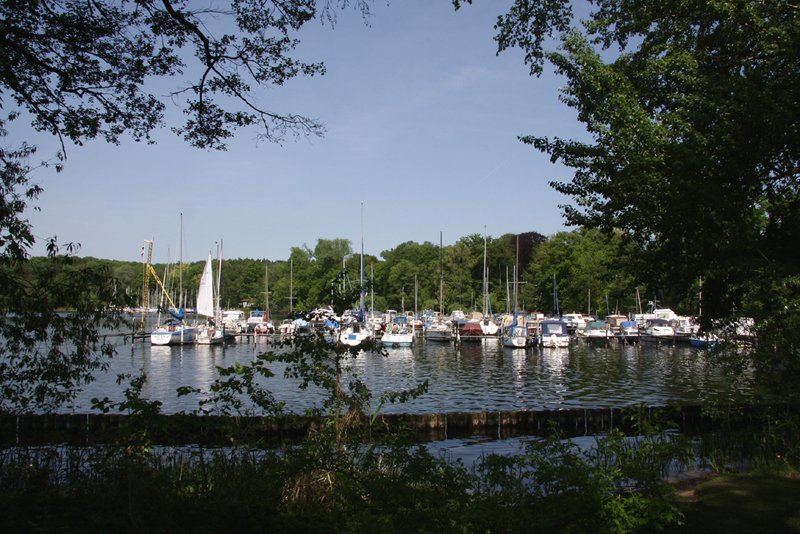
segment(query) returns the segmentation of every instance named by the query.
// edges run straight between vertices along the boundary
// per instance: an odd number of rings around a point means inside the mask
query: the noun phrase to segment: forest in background
[[[683,294],[670,287],[653,287],[635,273],[634,249],[619,233],[605,234],[598,230],[577,229],[546,237],[536,232],[486,237],[486,259],[491,310],[499,313],[513,308],[514,268],[517,261],[519,275],[518,310],[555,313],[554,282],[561,312],[574,311],[603,316],[611,312],[630,313],[638,311],[637,290],[643,307],[655,300],[682,313],[696,315],[700,310],[699,291]],[[417,311],[439,308],[439,278],[442,271],[445,313],[455,309],[482,311],[484,236],[470,233],[441,250],[438,243],[407,241],[392,249],[364,257],[367,306],[376,309],[415,310],[415,288]],[[290,314],[290,296],[293,311],[309,310],[329,302],[328,288],[344,267],[352,287],[357,287],[360,277],[360,254],[348,239],[319,239],[313,248],[306,245],[292,247],[288,258],[279,260],[257,259],[223,259],[220,303],[223,308],[265,308],[266,275],[269,285],[269,307],[273,317],[282,318]],[[133,306],[141,302],[144,263],[82,257],[72,259],[73,268],[106,267],[118,290],[125,292]],[[192,306],[204,265],[202,261],[183,264],[183,286],[187,306]],[[178,276],[177,265],[172,265],[169,284],[176,289]],[[168,265],[154,263],[155,270],[162,279]],[[32,258],[30,267],[47,262],[47,258]],[[158,296],[158,288],[151,279],[151,295]]]

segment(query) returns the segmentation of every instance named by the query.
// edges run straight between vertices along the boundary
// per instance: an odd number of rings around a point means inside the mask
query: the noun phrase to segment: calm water
[[[532,410],[584,407],[618,407],[642,404],[659,405],[671,402],[702,403],[714,400],[747,400],[751,394],[745,377],[732,382],[706,362],[702,354],[687,346],[632,346],[590,347],[575,341],[569,349],[506,349],[496,339],[458,346],[421,342],[412,348],[388,350],[388,358],[374,353],[361,353],[352,363],[353,369],[376,395],[383,391],[410,387],[423,380],[429,380],[429,393],[407,404],[383,406],[383,412],[419,413],[467,411]],[[121,400],[123,387],[116,383],[116,374],[145,372],[148,378],[143,394],[148,398],[162,401],[165,414],[197,409],[197,398],[176,398],[176,387],[189,386],[207,389],[217,376],[216,367],[250,362],[255,355],[268,349],[266,342],[241,341],[227,346],[150,347],[149,341],[122,345],[112,363],[112,370],[87,388],[67,411],[89,412],[93,397]],[[322,403],[319,392],[298,390],[297,383],[283,378],[283,366],[273,366],[276,376],[264,382],[277,399],[286,402],[289,411],[299,412]]]

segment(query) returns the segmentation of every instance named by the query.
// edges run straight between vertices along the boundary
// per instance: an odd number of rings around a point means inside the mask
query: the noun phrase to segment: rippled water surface
[[[376,395],[383,391],[411,387],[424,380],[429,381],[429,392],[422,397],[402,405],[383,406],[383,412],[421,413],[467,411],[533,410],[584,407],[621,407],[641,404],[658,405],[670,402],[703,403],[712,400],[747,400],[750,395],[746,380],[731,381],[706,362],[702,354],[688,346],[661,345],[590,347],[574,341],[570,349],[506,349],[495,338],[458,346],[419,342],[413,348],[389,349],[387,358],[375,353],[362,353],[350,362],[354,371]],[[162,400],[165,414],[197,409],[197,398],[176,397],[176,389],[183,385],[206,389],[218,377],[216,367],[250,362],[255,355],[269,348],[264,340],[257,342],[243,340],[228,346],[152,347],[147,340],[120,345],[111,370],[86,388],[70,411],[82,412],[90,410],[92,397],[121,400],[123,387],[116,383],[116,373],[137,373],[142,369],[147,375],[144,397]],[[298,389],[297,382],[283,378],[283,365],[275,364],[273,368],[276,376],[264,382],[277,399],[286,402],[288,410],[298,412],[321,404],[320,392]]]

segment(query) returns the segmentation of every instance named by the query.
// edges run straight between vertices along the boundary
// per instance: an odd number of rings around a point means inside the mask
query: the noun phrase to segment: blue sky
[[[530,77],[518,49],[496,56],[493,23],[510,2],[480,1],[455,13],[449,0],[409,0],[375,4],[369,27],[352,9],[341,13],[335,28],[313,21],[301,30],[299,54],[306,60],[324,61],[328,70],[324,76],[294,79],[284,86],[258,89],[258,103],[278,112],[302,114],[321,120],[328,130],[324,138],[288,140],[282,146],[256,142],[254,131],[241,130],[226,152],[193,150],[166,128],[155,133],[156,146],[125,140],[117,147],[98,141],[69,147],[65,171],[37,170],[33,180],[45,189],[36,204],[42,211],[28,213],[38,239],[56,235],[60,242],[81,242],[80,255],[122,260],[138,260],[142,239],[154,239],[154,261],[167,261],[167,250],[176,258],[179,214],[184,213],[184,260],[202,260],[217,239],[223,238],[226,257],[286,259],[292,246],[314,246],[318,238],[346,238],[360,248],[362,201],[365,252],[377,255],[406,241],[438,242],[440,229],[446,245],[467,234],[487,232],[490,236],[531,231],[550,235],[565,228],[558,205],[568,201],[546,185],[549,180],[568,180],[570,172],[516,139],[523,134],[578,137],[584,132],[573,111],[558,101],[558,90],[565,83],[548,68],[541,78]],[[54,139],[36,136],[40,159],[58,149]],[[166,121],[179,113],[171,108]],[[32,252],[43,254],[41,243]]]

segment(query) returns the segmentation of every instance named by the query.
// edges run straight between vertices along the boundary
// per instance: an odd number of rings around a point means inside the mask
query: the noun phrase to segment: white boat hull
[[[569,336],[553,335],[548,336],[542,336],[540,339],[540,345],[545,348],[564,348],[569,347],[570,340]]]
[[[525,348],[527,345],[527,338],[520,336],[508,336],[504,335],[502,338],[502,343],[504,347],[511,348]]]
[[[407,347],[411,347],[413,344],[413,333],[385,333],[380,340],[383,346],[388,348]]]
[[[162,329],[155,330],[150,334],[151,344],[154,345],[172,345],[193,344],[196,339],[196,329],[193,327],[183,327],[172,330]]]
[[[354,347],[358,346],[369,339],[370,335],[366,328],[360,328],[356,330],[350,327],[343,330],[340,335],[339,340],[343,345]]]

